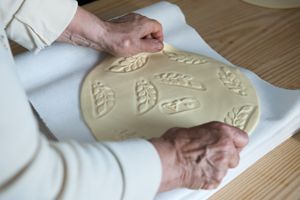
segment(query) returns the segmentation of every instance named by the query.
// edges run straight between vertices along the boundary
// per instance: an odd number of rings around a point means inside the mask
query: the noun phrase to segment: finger
[[[230,125],[224,123],[216,122],[212,122],[212,126],[214,126],[218,128],[224,133],[226,133],[226,135],[229,135],[233,140],[233,142],[236,148],[238,149],[243,148],[247,145],[249,140],[248,135],[247,133],[240,129]]]
[[[143,37],[142,39],[157,39],[161,41],[162,43],[163,40],[163,36],[159,34],[161,33],[156,34],[158,33],[153,33],[149,34]]]
[[[161,41],[154,39],[140,39],[139,43],[141,43],[137,46],[139,46],[140,51],[145,52],[153,52],[151,53],[157,52],[163,49],[163,43]]]
[[[150,34],[145,36],[141,39],[153,39],[152,35]]]
[[[238,166],[240,159],[240,157],[238,151],[237,151],[233,153],[229,162],[229,166],[227,167],[231,168],[234,168]]]
[[[205,162],[201,165],[198,167],[202,170],[198,171],[199,172],[201,173],[197,176],[200,178],[197,180],[198,184],[198,188],[205,189],[207,189],[210,183],[213,179],[214,178],[212,178],[217,170],[216,170],[215,166],[211,164],[207,159],[206,162]]]
[[[249,137],[247,133],[237,128],[235,128],[233,136],[233,140],[236,148],[238,149],[242,149],[247,145],[249,141]]]
[[[228,170],[226,169],[221,169],[223,170],[216,171],[215,170],[214,175],[211,179],[209,183],[207,188],[205,189],[211,190],[209,189],[214,189],[218,187],[227,173]]]
[[[163,42],[163,35],[160,34],[162,33],[152,33],[150,34],[145,36],[141,39],[157,39],[162,42]]]
[[[159,31],[151,33],[152,38],[160,40],[162,42],[163,42],[164,38],[162,30],[159,30]]]
[[[222,169],[218,171],[216,171],[214,175],[215,175],[213,178],[219,185],[227,173],[228,169],[229,168],[224,168],[226,169]]]
[[[220,170],[213,170],[212,175],[211,173],[211,177],[206,177],[206,179],[203,183],[200,188],[203,189],[204,189],[208,190],[217,188],[220,184],[223,179],[227,173],[228,170],[227,169],[224,169]]]
[[[206,182],[199,188],[202,189],[207,190],[211,190],[217,188],[217,187],[220,183],[218,181],[211,179],[213,180],[208,181],[210,182]]]
[[[154,39],[157,39],[161,41],[162,43],[163,39],[163,30],[162,25],[157,21],[152,19],[150,20],[149,20],[147,28],[149,28],[145,31],[148,31]]]
[[[189,160],[195,164],[199,164],[203,160],[205,153],[205,149],[201,148],[197,147],[199,148],[191,149],[184,148],[182,151],[183,151],[183,156],[184,158]]]
[[[143,22],[143,29],[141,30],[142,32],[142,37],[143,37],[150,34],[154,40],[155,39],[156,39],[162,42],[163,42],[163,31],[162,26],[158,21],[150,19],[146,20],[148,21]]]
[[[215,151],[211,158],[212,162],[214,163],[216,167],[221,168],[227,167],[232,168],[236,167],[238,165],[239,161],[239,153],[237,149],[234,145],[232,139],[229,138],[225,138],[218,143],[214,145],[212,145],[215,149]]]
[[[228,168],[230,161],[232,157],[232,155],[231,153],[226,151],[221,150],[216,152],[215,152],[207,158],[208,163],[212,166],[213,166],[217,169],[223,169]]]
[[[240,153],[243,149],[244,148],[236,148],[238,153]]]

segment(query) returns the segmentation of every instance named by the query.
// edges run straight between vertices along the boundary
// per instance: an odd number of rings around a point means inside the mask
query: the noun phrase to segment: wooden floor
[[[170,2],[177,4],[183,11],[187,19],[187,22],[195,28],[214,49],[233,63],[237,65],[245,67],[253,71],[265,80],[277,86],[290,89],[300,89],[300,9],[291,9],[283,10],[269,9],[257,7],[244,3],[239,0],[170,0]],[[239,200],[250,199],[300,199],[300,132],[288,140],[268,154],[245,172],[216,194],[210,199],[235,199]],[[159,1],[156,0],[99,0],[84,7],[104,19],[108,19],[149,5]],[[15,53],[23,50],[14,46],[13,49]]]

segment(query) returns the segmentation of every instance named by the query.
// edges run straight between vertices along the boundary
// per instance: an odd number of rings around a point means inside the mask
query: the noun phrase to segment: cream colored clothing
[[[145,140],[139,139],[120,142],[109,142],[85,144],[74,141],[66,142],[50,142],[40,134],[25,93],[13,68],[14,63],[6,36],[19,43],[31,50],[39,50],[51,44],[63,31],[69,23],[74,15],[78,4],[71,0],[0,0],[0,7],[0,199],[44,200],[49,199],[82,199],[86,200],[91,199],[114,200],[114,199],[143,200],[153,199],[159,187],[161,176],[161,165],[159,157],[154,147]]]

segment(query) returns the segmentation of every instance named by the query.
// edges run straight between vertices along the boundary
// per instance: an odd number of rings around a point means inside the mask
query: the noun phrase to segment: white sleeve
[[[13,40],[28,49],[33,51],[38,51],[54,42],[66,28],[71,21],[75,14],[77,9],[77,1],[73,0],[1,0],[0,7],[0,17],[5,27],[6,32],[9,38]]]
[[[139,139],[123,141],[124,142],[82,143],[74,141],[64,143],[60,142],[50,142],[39,133],[32,113],[28,104],[24,93],[18,83],[13,72],[5,66],[0,65],[0,89],[1,93],[0,104],[0,158],[1,162],[0,169],[0,199],[22,199],[26,200],[43,199],[68,199],[72,200],[77,199],[134,200],[149,200],[153,199],[157,192],[161,181],[161,164],[160,159],[155,149],[152,144],[145,140]]]
[[[43,199],[92,199],[117,200],[121,199],[128,200],[149,200],[153,199],[158,190],[162,172],[160,158],[154,147],[147,141],[142,139],[128,140],[123,142],[83,143],[72,141],[63,143],[59,142],[50,142],[40,134],[35,120],[31,110],[24,91],[20,84],[16,74],[13,70],[13,63],[11,54],[8,53],[9,48],[6,48],[7,42],[0,20],[0,40],[4,38],[5,41],[0,42],[0,90],[1,94],[0,105],[0,199],[22,199],[26,200]]]

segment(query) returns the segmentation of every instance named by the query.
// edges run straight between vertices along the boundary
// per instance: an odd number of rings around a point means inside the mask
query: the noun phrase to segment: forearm
[[[181,169],[180,164],[177,159],[177,157],[176,150],[172,144],[165,140],[161,138],[154,138],[150,140],[150,141],[157,151],[161,160],[162,170],[162,174],[161,181],[159,189],[159,192],[162,192],[178,188],[183,187],[181,180],[182,177],[180,177],[182,173]]]
[[[106,48],[102,45],[104,44],[105,36],[107,31],[106,26],[106,22],[105,22],[99,18],[92,14],[86,11],[82,8],[78,7],[75,15],[71,22],[61,35],[59,37],[56,41],[63,42],[88,47],[101,51],[102,51]]]

